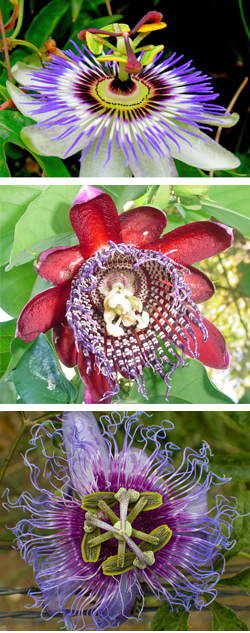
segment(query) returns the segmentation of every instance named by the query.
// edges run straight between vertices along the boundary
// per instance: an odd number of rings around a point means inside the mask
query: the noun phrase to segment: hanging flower
[[[146,206],[132,209],[118,216],[112,197],[96,188],[87,186],[81,188],[70,210],[70,220],[79,240],[79,245],[71,247],[55,247],[40,254],[35,267],[40,276],[55,285],[32,298],[23,309],[18,319],[16,335],[26,342],[34,340],[38,334],[53,328],[53,338],[56,351],[61,361],[68,367],[78,366],[80,374],[86,386],[85,401],[89,403],[110,402],[113,396],[119,393],[118,372],[128,380],[135,380],[139,391],[147,398],[143,371],[144,367],[151,367],[161,375],[166,385],[166,399],[170,388],[169,380],[172,373],[181,364],[185,367],[185,354],[198,359],[206,366],[224,370],[229,364],[229,356],[225,340],[220,332],[212,323],[202,316],[196,304],[207,300],[214,294],[214,288],[208,277],[190,264],[221,252],[231,245],[233,238],[232,229],[214,222],[195,222],[178,228],[160,238],[167,222],[165,213],[158,209]]]
[[[131,30],[126,24],[113,24],[100,30],[92,29],[80,32],[79,38],[87,41],[82,50],[74,41],[75,53],[72,49],[51,57],[52,61],[40,69],[19,62],[11,69],[15,80],[24,86],[25,93],[9,82],[8,87],[11,98],[23,115],[33,118],[36,124],[22,128],[22,138],[31,150],[40,154],[65,158],[82,151],[80,176],[102,175],[107,176],[178,176],[172,157],[202,169],[233,169],[240,164],[237,158],[219,145],[201,130],[212,126],[232,127],[238,120],[238,114],[226,114],[225,109],[211,103],[218,95],[213,93],[209,77],[196,70],[189,62],[178,65],[183,56],[173,55],[161,63],[157,63],[163,52],[163,46],[140,46],[142,39],[152,31],[165,27],[160,13],[152,10]],[[108,41],[106,37],[111,37],[116,46]],[[137,33],[135,40],[130,38]]]
[[[143,583],[147,584],[157,599],[169,601],[172,609],[181,605],[188,611],[193,603],[198,611],[216,597],[216,586],[221,574],[213,569],[222,549],[229,549],[235,544],[229,541],[233,521],[238,515],[223,496],[216,497],[216,507],[207,511],[207,492],[213,484],[220,485],[229,481],[209,471],[209,445],[204,441],[198,453],[190,448],[184,450],[181,465],[175,470],[171,456],[178,447],[166,441],[167,431],[173,427],[172,423],[164,421],[158,426],[144,426],[137,412],[130,417],[125,413],[101,417],[101,432],[92,412],[71,412],[64,414],[62,423],[63,437],[53,424],[37,425],[32,430],[31,448],[26,452],[25,463],[31,469],[31,481],[39,494],[34,499],[31,493],[25,491],[16,503],[6,502],[4,507],[20,507],[32,515],[19,521],[13,531],[16,537],[16,543],[24,560],[33,567],[37,586],[28,591],[46,618],[62,612],[67,630],[90,629],[100,630],[118,626],[134,613],[133,607],[137,594],[143,599]],[[49,491],[40,482],[40,469],[30,461],[29,453],[37,447],[40,441],[47,462],[44,475],[49,477]],[[42,431],[57,444],[64,440],[66,455],[49,457],[46,450]],[[119,454],[115,436],[117,432],[124,429],[125,433],[123,448]],[[93,624],[84,623],[84,613],[92,617]],[[149,439],[154,448],[151,454],[147,453]]]

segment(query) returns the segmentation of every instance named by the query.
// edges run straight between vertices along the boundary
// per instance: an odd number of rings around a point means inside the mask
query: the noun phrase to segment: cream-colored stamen
[[[116,281],[109,293],[105,296],[104,303],[104,320],[106,324],[106,329],[109,334],[116,337],[123,336],[125,333],[123,327],[129,327],[136,325],[138,329],[143,329],[147,327],[149,323],[149,315],[147,311],[143,310],[143,306],[142,301],[133,295],[132,291],[124,287],[122,283]],[[116,316],[118,318],[115,322]]]

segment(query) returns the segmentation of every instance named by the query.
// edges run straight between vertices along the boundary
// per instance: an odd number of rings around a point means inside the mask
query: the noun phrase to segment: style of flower
[[[36,125],[24,127],[20,135],[30,149],[39,154],[65,158],[82,151],[80,176],[102,175],[107,176],[173,176],[177,174],[173,158],[202,169],[233,169],[240,164],[238,158],[218,144],[202,131],[213,126],[232,127],[238,120],[238,114],[227,114],[221,106],[210,104],[218,95],[213,93],[209,77],[196,70],[189,62],[178,65],[183,56],[172,55],[165,61],[157,63],[163,53],[163,46],[140,46],[142,39],[152,31],[165,27],[160,13],[151,10],[131,31],[127,24],[113,24],[100,30],[92,29],[80,32],[78,38],[86,40],[83,50],[73,41],[74,50],[68,50],[58,56],[52,56],[52,60],[40,69],[18,62],[12,69],[13,76],[19,84],[24,86],[25,92],[8,82],[9,94],[20,112],[36,121]],[[106,37],[111,37],[116,46],[108,41]],[[130,38],[136,34],[135,40]]]
[[[214,287],[208,278],[191,264],[218,253],[229,247],[233,239],[233,230],[221,224],[208,221],[196,222],[180,227],[160,237],[167,223],[165,213],[156,208],[147,206],[130,209],[119,216],[111,196],[94,187],[85,186],[81,188],[70,210],[70,220],[80,244],[72,247],[58,247],[47,250],[40,254],[35,267],[40,276],[56,286],[33,297],[23,309],[18,319],[16,335],[26,342],[34,340],[38,334],[53,328],[53,338],[56,351],[61,361],[68,367],[78,366],[80,374],[85,384],[85,403],[109,402],[120,391],[118,373],[130,380],[135,380],[139,391],[147,398],[143,370],[147,366],[160,374],[165,381],[167,398],[170,387],[169,379],[173,371],[181,365],[185,367],[185,354],[200,360],[204,365],[223,370],[229,366],[229,355],[224,338],[218,329],[202,315],[196,304],[205,301],[213,295]]]
[[[212,484],[219,485],[230,481],[209,471],[209,445],[204,441],[199,452],[186,447],[180,467],[175,469],[171,455],[180,448],[166,440],[167,432],[174,426],[164,420],[159,426],[142,423],[138,412],[129,417],[126,412],[101,417],[101,431],[92,412],[70,412],[63,415],[62,424],[63,437],[53,423],[34,426],[32,433],[31,448],[26,452],[25,461],[31,471],[31,481],[39,494],[34,499],[30,492],[24,492],[16,503],[4,502],[5,507],[20,507],[31,514],[31,518],[22,518],[13,530],[22,558],[33,567],[37,587],[29,589],[29,595],[34,598],[36,607],[41,607],[43,618],[62,613],[68,630],[89,629],[101,630],[118,626],[137,611],[133,607],[137,595],[143,600],[143,583],[147,584],[157,599],[168,601],[172,609],[182,605],[189,612],[192,602],[197,611],[217,597],[216,585],[221,575],[213,569],[214,562],[223,561],[221,550],[230,549],[235,543],[229,541],[233,521],[238,514],[221,495],[216,498],[216,506],[210,511],[207,507],[207,493]],[[44,473],[50,484],[46,489],[40,481],[40,469],[30,461],[29,453],[37,447],[40,441],[47,461]],[[43,433],[57,445],[64,440],[66,456],[47,454]],[[115,435],[125,429],[124,447],[119,454]],[[92,618],[92,623],[83,621],[85,613]],[[149,441],[154,451],[148,452]]]

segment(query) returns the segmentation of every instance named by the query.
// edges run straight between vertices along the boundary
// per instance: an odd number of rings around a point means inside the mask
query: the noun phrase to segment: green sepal
[[[159,543],[156,545],[154,545],[145,541],[142,541],[139,546],[139,548],[143,551],[152,551],[154,552],[160,549],[166,545],[170,539],[172,535],[172,530],[166,525],[163,525],[159,526],[149,533],[151,536],[155,536],[159,539]]]
[[[107,505],[111,507],[112,505],[116,504],[115,493],[109,492],[96,492],[98,493],[93,493],[85,496],[82,501],[82,505],[81,507],[85,510],[94,512],[98,512],[101,510],[98,506],[98,502],[101,500],[105,501]]]
[[[101,543],[96,546],[91,548],[88,546],[88,542],[94,538],[100,536],[100,528],[96,526],[95,530],[90,533],[85,533],[85,534],[82,541],[81,547],[82,557],[85,562],[96,562],[98,559],[100,555],[101,549]]]
[[[109,557],[102,565],[102,568],[104,575],[110,575],[108,576],[118,575],[122,574],[134,568],[133,562],[135,558],[135,554],[133,552],[129,553],[126,553],[124,559],[124,564],[122,568],[118,568],[117,565],[117,555]]]

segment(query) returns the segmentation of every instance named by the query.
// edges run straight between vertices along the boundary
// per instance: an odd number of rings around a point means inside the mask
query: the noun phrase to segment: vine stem
[[[248,27],[247,22],[245,17],[243,8],[243,4],[242,0],[238,0],[238,4],[241,17],[242,22],[245,30],[245,32],[249,41],[250,41],[250,31]]]
[[[245,77],[245,78],[234,95],[232,99],[229,104],[228,108],[226,109],[226,113],[230,113],[235,103],[248,81],[248,77]],[[222,127],[218,127],[214,140],[218,143],[219,141],[222,130]],[[214,171],[215,170],[210,170],[209,175],[209,177],[213,177]]]
[[[21,425],[12,445],[11,446],[7,456],[0,471],[0,484],[2,483],[4,476],[10,461],[21,438],[26,428],[30,425],[36,425],[34,424],[39,423],[44,419],[48,419],[50,413],[46,412],[37,418],[31,421],[30,417],[26,418],[24,411],[16,411],[16,413],[20,419]],[[62,412],[56,412],[56,416],[57,415]],[[53,417],[55,414],[53,411]]]
[[[236,309],[237,310],[240,322],[245,332],[246,336],[246,342],[248,339],[248,330],[246,325],[243,319],[242,318],[241,311],[238,304],[238,300],[235,294],[234,290],[231,285],[230,282],[228,275],[227,270],[224,264],[223,259],[220,254],[218,254],[218,258],[223,270],[228,287],[229,292],[231,295],[233,299]]]
[[[0,27],[2,38],[3,47],[5,58],[7,70],[8,78],[11,83],[13,83],[13,79],[12,76],[10,63],[8,50],[5,33],[4,24],[3,22],[1,8],[0,9]]]
[[[246,552],[239,552],[238,555],[244,557],[248,559],[250,559],[250,554],[249,554]]]
[[[24,418],[20,418],[21,424],[20,428],[11,447],[2,467],[0,471],[0,484],[1,484],[8,466],[10,461],[19,442],[24,432],[26,427],[26,423]]]
[[[24,8],[24,0],[20,0],[19,8],[19,12],[18,19],[15,30],[12,35],[11,37],[14,39],[15,39],[19,32],[21,28],[23,20]]]
[[[108,14],[111,18],[112,14],[113,16],[110,2],[110,0],[105,0],[105,2]]]

